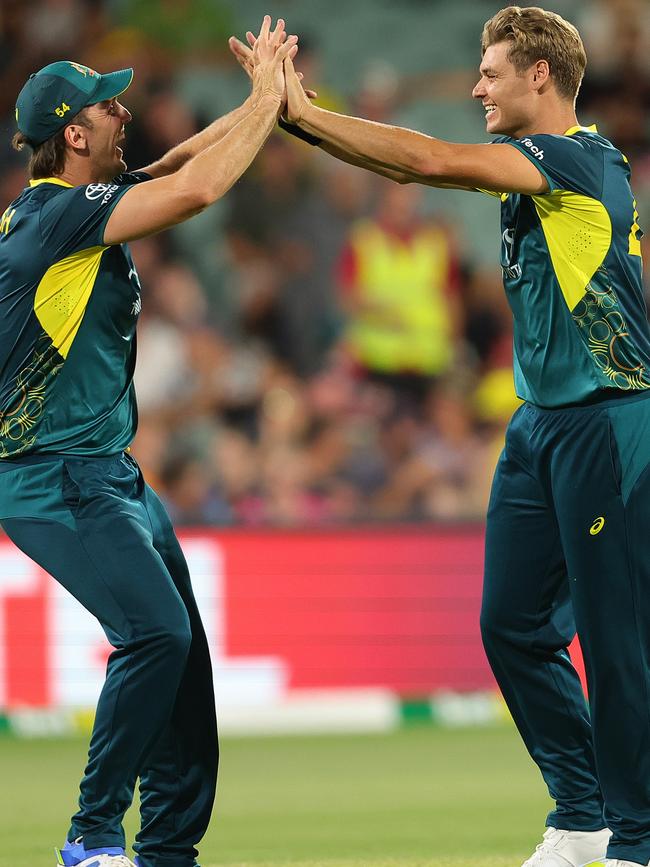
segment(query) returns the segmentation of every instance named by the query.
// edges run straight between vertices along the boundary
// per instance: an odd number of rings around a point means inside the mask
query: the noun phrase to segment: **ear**
[[[539,92],[548,82],[550,78],[550,71],[548,61],[544,60],[538,60],[531,68],[530,73],[531,75],[533,88]]]
[[[71,146],[75,150],[83,150],[87,145],[87,128],[77,124],[69,124],[64,131],[64,136],[67,144]]]

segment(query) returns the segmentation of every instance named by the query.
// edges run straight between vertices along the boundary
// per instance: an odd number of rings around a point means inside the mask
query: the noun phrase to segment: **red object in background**
[[[495,684],[482,648],[479,627],[484,537],[483,528],[442,529],[438,527],[273,534],[269,532],[223,533],[218,536],[224,553],[227,590],[225,600],[227,656],[270,655],[284,659],[290,672],[290,688],[386,687],[402,695],[424,695],[440,689],[461,690],[492,689]],[[582,658],[576,641],[570,650],[582,677]]]
[[[226,661],[266,658],[280,660],[288,677],[287,690],[380,687],[405,696],[423,696],[442,689],[462,691],[493,689],[495,685],[481,645],[479,626],[484,534],[480,526],[451,529],[430,526],[299,532],[180,532],[180,540],[200,540],[214,547],[214,584],[208,571],[200,603],[220,634],[209,635],[212,647]],[[56,654],[54,581],[32,563],[20,580],[7,581],[0,597],[0,703],[6,707],[47,706],[62,693],[56,677],[63,674]],[[15,564],[16,551],[9,542],[0,544],[0,554]],[[581,654],[575,641],[570,651],[584,682]],[[64,635],[66,642],[77,642],[75,635]]]
[[[585,668],[581,648],[577,636],[570,646],[569,650],[572,662],[578,673],[582,682],[583,688],[586,695],[587,691]]]
[[[44,571],[35,566],[36,579],[33,587],[23,591],[13,591],[4,597],[4,609],[0,598],[0,614],[4,621],[4,678],[6,695],[10,697],[12,706],[47,706],[51,699],[51,679],[49,675],[49,648],[45,638],[47,634],[47,583],[52,580]]]
[[[227,588],[225,649],[228,656],[273,655],[287,662],[291,688],[387,687],[401,694],[426,694],[441,688],[464,690],[492,688],[494,683],[481,647],[479,624],[483,546],[483,529],[442,530],[434,527],[331,532],[220,534]]]

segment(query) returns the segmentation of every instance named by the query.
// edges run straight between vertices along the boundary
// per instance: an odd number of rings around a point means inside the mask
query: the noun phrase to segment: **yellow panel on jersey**
[[[97,246],[80,251],[50,266],[39,283],[36,291],[34,305],[36,316],[61,356],[66,358],[83,318],[99,269],[102,254],[108,248],[101,246]]]
[[[604,261],[611,244],[612,226],[610,217],[602,202],[584,195],[569,191],[558,190],[547,195],[532,197],[540,220],[556,276],[569,310],[573,310],[584,296],[589,282]]]
[[[53,177],[34,179],[29,181],[30,187],[34,187],[44,183],[58,185],[69,188],[73,188],[73,185],[59,178]]]
[[[511,193],[501,193],[481,188],[476,188],[475,191],[488,195],[495,197],[500,198],[501,201],[506,201],[510,194]]]

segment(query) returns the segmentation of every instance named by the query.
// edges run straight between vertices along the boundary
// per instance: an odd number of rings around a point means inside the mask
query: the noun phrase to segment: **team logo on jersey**
[[[120,188],[116,185],[101,183],[88,184],[85,191],[85,197],[90,201],[101,199],[104,204],[108,202],[116,191]]]
[[[602,515],[594,521],[589,530],[589,533],[594,536],[600,533],[605,523],[605,519]]]
[[[137,316],[140,314],[142,307],[141,297],[139,293],[137,293],[136,298],[132,304],[131,311],[132,316]]]
[[[505,230],[502,234],[502,269],[505,278],[516,279],[520,278],[522,274],[521,266],[517,263],[513,263],[514,240],[515,230],[510,228]]]
[[[544,153],[543,149],[536,146],[530,138],[525,138],[521,140],[523,145],[530,150],[530,152],[534,155],[537,160],[543,161],[544,157]]]

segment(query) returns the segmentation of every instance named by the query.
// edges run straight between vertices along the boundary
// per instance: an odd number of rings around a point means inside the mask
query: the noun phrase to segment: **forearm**
[[[208,200],[207,205],[224,195],[248,168],[274,128],[276,123],[280,106],[280,99],[265,95],[226,134],[213,144],[199,151],[197,155],[190,159],[177,174],[180,183],[190,187],[203,190]]]
[[[389,169],[380,164],[345,151],[340,147],[327,141],[323,140],[319,146],[321,150],[325,151],[332,156],[351,165],[368,170],[401,184],[408,183],[414,180],[420,179],[404,172],[400,172]]]
[[[242,104],[225,115],[217,119],[201,131],[168,151],[162,158],[144,169],[154,177],[162,177],[173,173],[181,168],[200,153],[218,142],[225,136],[254,109],[254,105],[251,95]]]
[[[426,183],[435,178],[437,163],[442,161],[450,145],[446,142],[411,130],[339,114],[311,105],[306,109],[298,124],[301,128],[323,140],[323,150],[327,144],[339,150],[334,155],[343,159],[342,153],[365,163],[364,167],[376,171],[382,169],[404,175],[407,179]]]
[[[118,202],[110,216],[104,231],[104,244],[110,245],[132,240],[169,228],[201,212],[226,193],[247,169],[274,128],[280,108],[280,97],[264,96],[250,113],[217,142],[203,150],[176,172],[141,184],[133,185]]]

